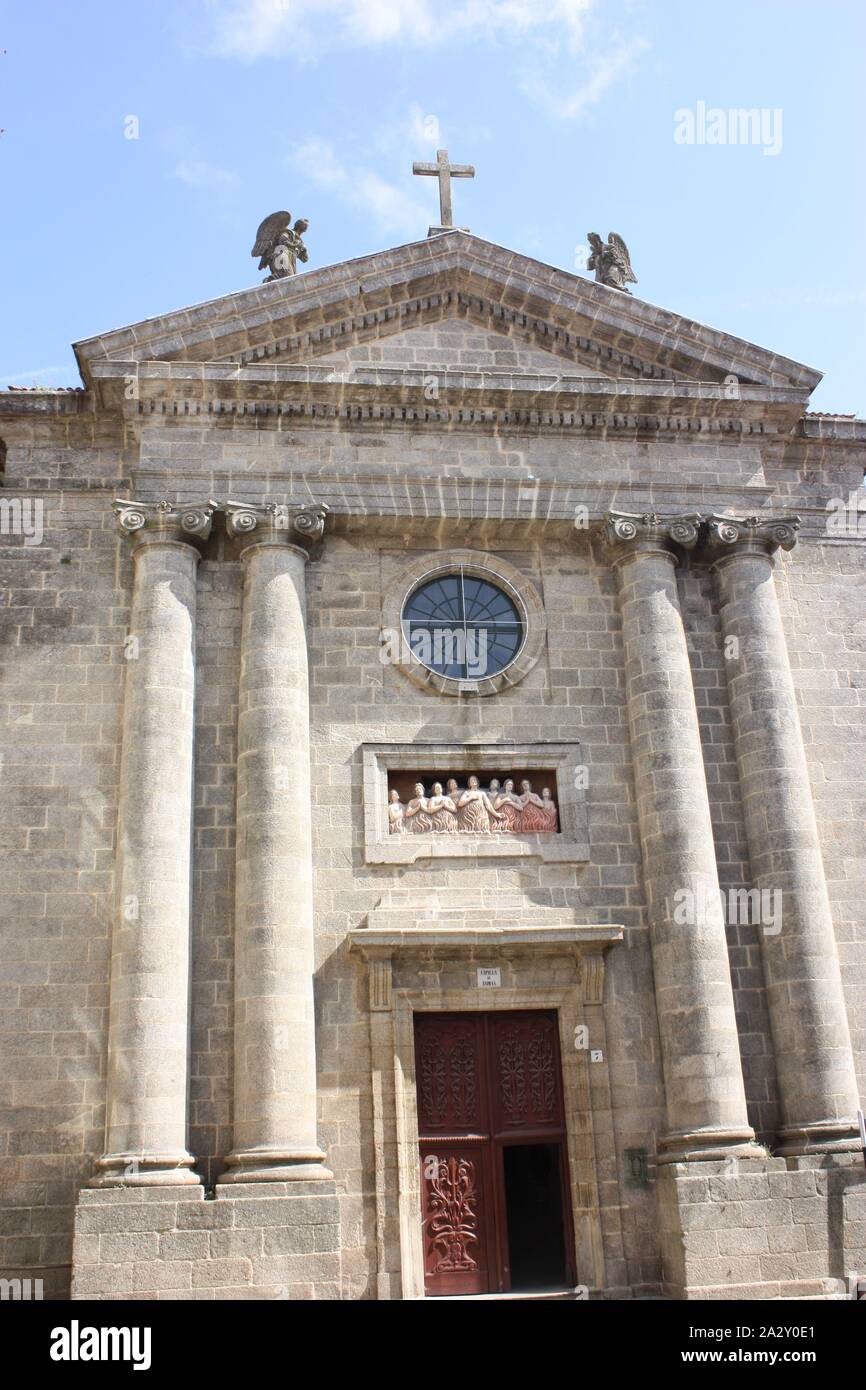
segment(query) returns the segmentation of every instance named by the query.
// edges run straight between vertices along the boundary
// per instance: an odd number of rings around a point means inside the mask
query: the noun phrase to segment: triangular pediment
[[[341,348],[315,356],[317,362],[347,369],[373,364],[398,368],[413,367],[433,371],[445,369],[548,373],[565,370],[572,377],[608,377],[620,375],[639,376],[638,368],[619,362],[617,371],[609,371],[610,363],[605,357],[603,370],[601,356],[552,339],[551,335],[536,334],[524,324],[509,325],[511,332],[492,330],[480,315],[426,320],[401,332],[362,334]]]
[[[461,231],[452,231],[426,240],[252,288],[83,341],[75,346],[85,382],[101,375],[99,363],[236,364],[241,368],[271,364],[276,368],[304,363],[352,367],[351,352],[376,345],[375,363],[387,363],[386,352],[433,350],[434,328],[455,322],[466,343],[480,333],[495,351],[535,353],[530,371],[556,373],[566,361],[572,376],[656,381],[722,382],[730,377],[747,386],[794,388],[806,398],[821,378],[813,369],[574,274],[551,267]],[[481,359],[473,366],[464,358],[465,370],[496,370]]]

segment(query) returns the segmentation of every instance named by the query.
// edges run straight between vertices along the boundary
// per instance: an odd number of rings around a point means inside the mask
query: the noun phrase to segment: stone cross
[[[473,166],[449,164],[447,150],[439,149],[436,164],[413,162],[413,175],[437,176],[439,181],[440,215],[440,227],[434,230],[439,230],[453,227],[453,221],[451,195],[451,177],[474,178],[475,171]]]

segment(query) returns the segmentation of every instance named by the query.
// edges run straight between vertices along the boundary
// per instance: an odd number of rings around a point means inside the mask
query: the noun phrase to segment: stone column
[[[761,928],[761,947],[783,1122],[781,1153],[797,1154],[859,1148],[856,1114],[858,1098],[845,1000],[794,689],[773,576],[773,552],[795,546],[799,518],[736,518],[713,514],[709,519],[709,541],[720,601],[730,703],[754,887],[762,892],[778,893],[781,912]]]
[[[659,1141],[659,1162],[761,1155],[748,1120],[707,789],[689,658],[678,598],[676,572],[678,547],[691,548],[697,541],[699,517],[642,516],[611,512],[606,517],[606,533],[619,579],[627,700],[666,1096],[668,1131]]]
[[[314,959],[308,669],[305,618],[306,547],[323,534],[326,508],[251,507],[226,503],[228,533],[243,540],[244,587],[239,700],[235,944],[234,1144],[221,1183],[330,1179],[317,1138],[315,1040],[313,983]]]
[[[197,543],[209,536],[212,512],[209,506],[178,510],[167,503],[117,502],[119,525],[133,544],[134,586],[126,659],[117,859],[117,902],[112,938],[108,1053],[106,1151],[97,1162],[93,1186],[182,1184],[198,1182],[186,1145],[187,1119],[192,792],[193,772]]]

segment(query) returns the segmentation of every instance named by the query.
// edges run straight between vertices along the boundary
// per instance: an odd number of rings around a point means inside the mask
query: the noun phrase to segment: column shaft
[[[693,545],[698,531],[690,519],[633,518],[614,513],[607,525],[619,576],[628,709],[649,921],[669,1131],[660,1141],[660,1161],[759,1154],[748,1121],[712,827],[689,659],[677,592],[673,538]]]
[[[175,512],[144,507],[121,509],[121,525],[135,535],[133,596],[125,678],[117,860],[117,906],[112,938],[105,1154],[98,1160],[95,1186],[196,1183],[186,1146],[188,1063],[191,836],[194,721],[196,576],[199,554]],[[209,530],[209,512],[187,515],[200,536]]]
[[[796,536],[796,522],[739,523],[715,517],[710,524],[721,554],[715,563],[725,644],[728,686],[754,887],[779,896],[771,925],[763,924],[760,939],[783,1122],[782,1153],[800,1153],[857,1147],[857,1088],[843,988],[793,682],[773,575],[772,551],[781,543],[790,549]]]
[[[235,1043],[234,1146],[221,1182],[329,1178],[317,1140],[315,1034],[313,985],[314,959],[308,673],[305,616],[305,551],[254,518],[256,536],[243,552],[244,582],[240,688],[239,692],[235,950]],[[242,530],[240,516],[229,523]]]

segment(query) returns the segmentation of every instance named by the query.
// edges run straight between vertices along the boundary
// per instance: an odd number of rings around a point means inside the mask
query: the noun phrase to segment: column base
[[[195,1159],[187,1152],[146,1154],[126,1153],[114,1153],[104,1155],[96,1161],[96,1171],[86,1186],[92,1188],[200,1185],[200,1177],[191,1170]]]
[[[849,1119],[816,1121],[801,1125],[784,1126],[779,1130],[778,1143],[775,1151],[780,1157],[799,1156],[824,1153],[859,1152],[862,1147],[859,1135],[859,1126],[855,1117]]]
[[[339,1200],[334,1182],[243,1184],[218,1188],[214,1200],[206,1200],[204,1187],[179,1186],[150,1189],[81,1189],[76,1206],[72,1290],[73,1300],[311,1300],[362,1296],[356,1279],[343,1270],[344,1248]]]
[[[767,1159],[767,1151],[755,1141],[754,1131],[747,1127],[734,1129],[714,1126],[708,1126],[692,1130],[673,1131],[661,1136],[658,1142],[657,1164],[666,1164],[701,1161],[723,1161],[730,1158],[745,1159]]]
[[[662,1291],[669,1298],[691,1300],[853,1299],[866,1254],[866,1179],[859,1156],[841,1154],[836,1160],[767,1158],[763,1161],[735,1164],[726,1162],[668,1165],[658,1170],[656,1189],[663,1271]]]
[[[318,1181],[333,1181],[333,1174],[325,1165],[326,1155],[322,1149],[294,1150],[279,1148],[254,1148],[234,1152],[228,1155],[226,1161],[227,1167],[217,1180],[220,1185],[228,1183]]]

